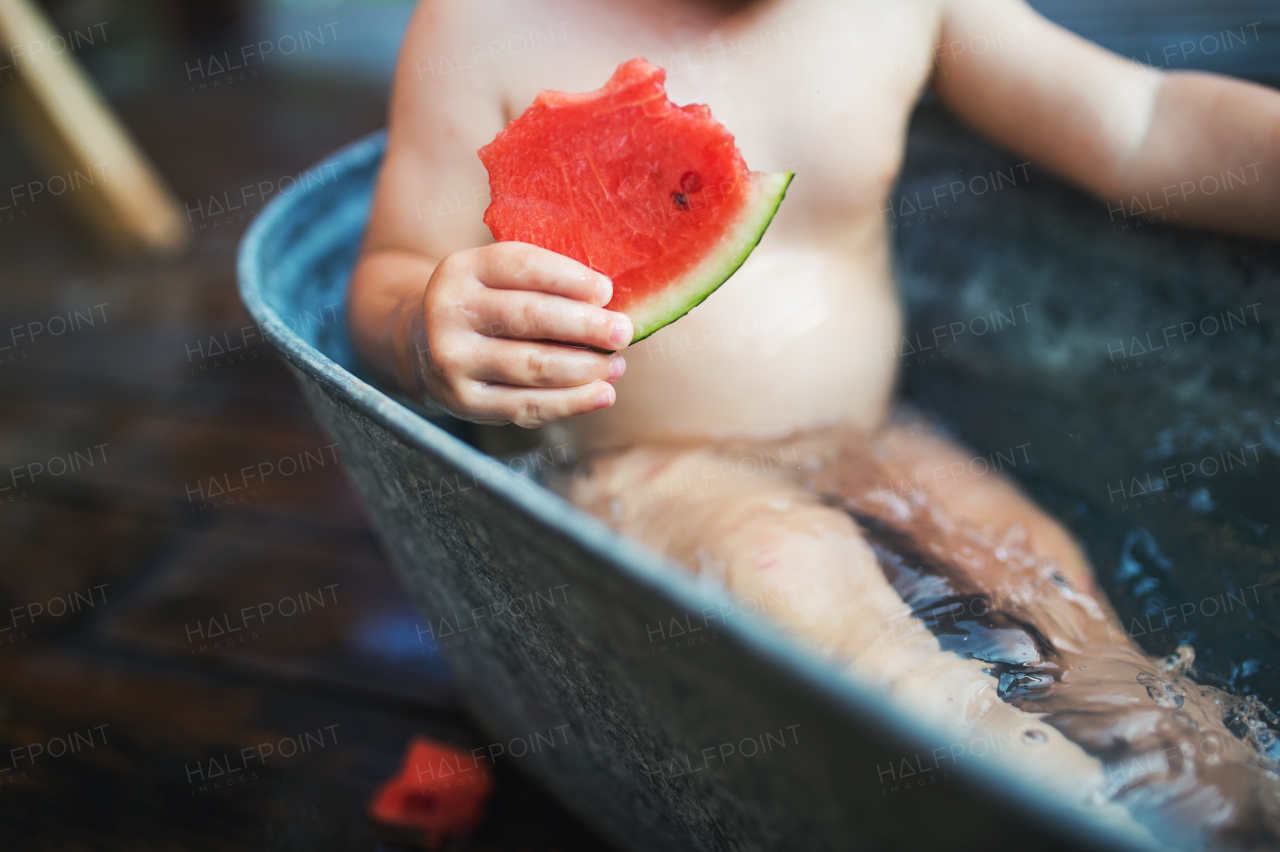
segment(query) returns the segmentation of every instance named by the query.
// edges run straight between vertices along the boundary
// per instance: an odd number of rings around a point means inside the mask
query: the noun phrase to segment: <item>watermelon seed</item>
[[[686,171],[682,176],[680,180],[680,186],[682,193],[689,194],[696,192],[701,188],[701,182],[700,177],[696,172],[690,171]]]
[[[683,210],[688,210],[689,206],[685,194],[676,191],[672,196],[674,203]]]

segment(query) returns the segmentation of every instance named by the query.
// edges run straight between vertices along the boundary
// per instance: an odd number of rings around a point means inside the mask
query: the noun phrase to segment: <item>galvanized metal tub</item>
[[[520,766],[620,847],[636,850],[971,849],[1027,845],[1045,849],[1137,849],[1147,845],[1093,822],[1072,808],[1037,795],[1013,776],[977,760],[958,760],[925,789],[889,791],[882,768],[926,757],[948,741],[866,686],[843,678],[770,626],[653,553],[570,506],[512,465],[499,463],[457,437],[456,423],[431,421],[362,378],[343,324],[306,321],[343,300],[385,143],[380,133],[338,152],[315,173],[333,176],[273,202],[250,228],[239,251],[240,290],[247,308],[294,372],[318,418],[331,434],[393,559],[441,645],[472,711]],[[691,642],[662,654],[656,637],[672,635],[683,628]]]

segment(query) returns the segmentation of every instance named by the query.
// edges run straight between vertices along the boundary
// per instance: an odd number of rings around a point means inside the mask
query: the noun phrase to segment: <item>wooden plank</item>
[[[496,779],[496,789],[469,847],[476,852],[608,852],[610,848],[521,775],[522,761],[501,754],[494,763],[484,757],[492,740],[451,711],[401,708],[364,702],[271,678],[232,678],[215,671],[61,647],[0,654],[0,807],[5,849],[27,852],[189,850],[238,852],[248,849],[373,852],[419,848],[381,844],[363,809],[377,786],[398,769],[407,741],[416,734],[480,752],[475,767]],[[289,738],[306,746],[290,751]]]
[[[184,248],[189,238],[177,199],[129,136],[99,92],[71,56],[64,39],[30,0],[0,0],[0,49],[5,49],[19,73],[19,86],[10,94],[20,127],[40,164],[69,184],[61,194],[103,243],[116,250],[171,254]]]

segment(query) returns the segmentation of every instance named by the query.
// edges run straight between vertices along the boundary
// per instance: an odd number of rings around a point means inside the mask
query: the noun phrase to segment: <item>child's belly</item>
[[[869,429],[881,423],[888,408],[894,380],[894,346],[900,333],[900,318],[884,239],[871,239],[853,251],[778,237],[765,240],[730,281],[684,318],[625,350],[628,371],[617,383],[617,402],[611,408],[566,422],[581,447],[604,447],[656,440],[682,440],[732,436],[769,437],[841,421]]]

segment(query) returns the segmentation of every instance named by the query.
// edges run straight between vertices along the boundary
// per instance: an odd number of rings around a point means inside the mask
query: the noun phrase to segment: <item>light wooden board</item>
[[[43,13],[29,0],[0,0],[0,47],[19,76],[17,88],[9,92],[13,108],[12,115],[42,166],[48,170],[46,186],[72,206],[100,241],[117,250],[170,254],[181,250],[188,241],[180,206],[169,188],[126,131]]]

